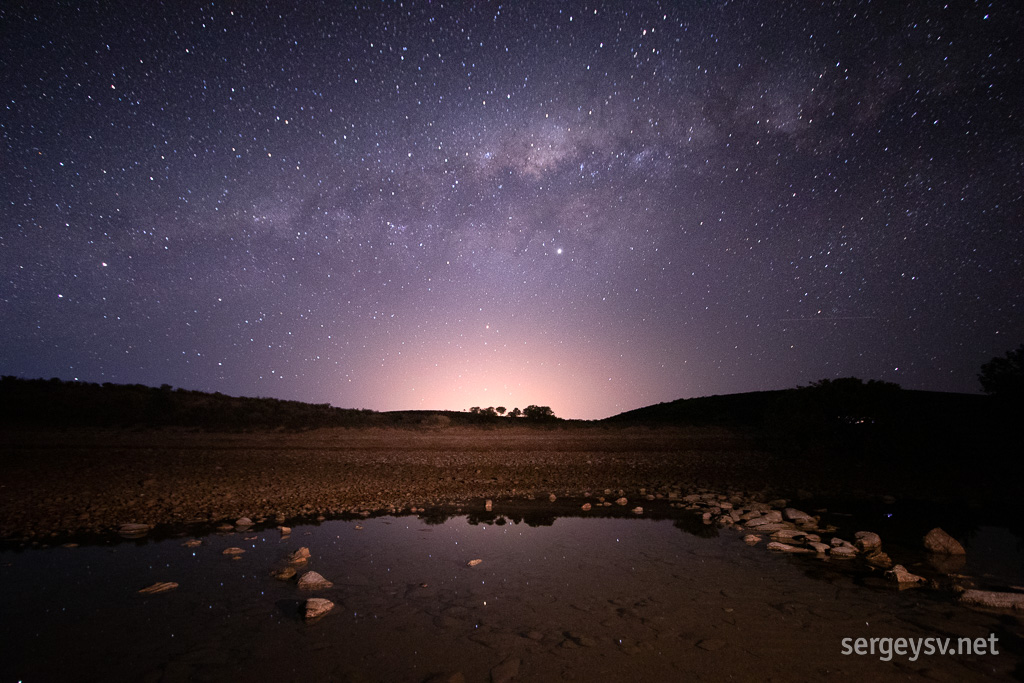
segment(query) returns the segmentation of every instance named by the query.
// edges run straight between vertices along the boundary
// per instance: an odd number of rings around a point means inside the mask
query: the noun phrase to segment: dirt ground
[[[561,425],[548,427],[336,428],[299,432],[212,433],[182,430],[119,430],[77,429],[0,431],[0,538],[27,539],[109,532],[126,523],[165,525],[229,522],[243,516],[259,521],[460,505],[485,498],[514,499],[598,496],[606,489],[666,498],[707,490],[733,494],[789,497],[802,494],[882,496],[963,500],[965,477],[936,467],[928,474],[917,464],[894,469],[888,456],[873,463],[834,458],[791,458],[758,450],[752,437],[715,427],[662,428]],[[979,491],[987,491],[992,477],[981,472]]]
[[[230,521],[244,515],[255,520],[458,504],[483,498],[525,498],[531,496],[579,496],[607,488],[635,493],[642,487],[660,495],[709,486],[761,490],[772,463],[743,437],[716,428],[692,429],[520,428],[457,428],[432,430],[392,429],[326,429],[297,433],[217,434],[168,430],[132,431],[71,429],[52,431],[4,431],[5,452],[0,462],[0,537],[19,538],[108,531],[128,522],[154,524]]]

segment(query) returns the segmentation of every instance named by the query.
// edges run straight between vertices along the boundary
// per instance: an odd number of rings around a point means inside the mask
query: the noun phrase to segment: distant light
[[[556,253],[560,255],[561,254],[563,253],[563,249],[562,248],[558,248],[556,251]]]

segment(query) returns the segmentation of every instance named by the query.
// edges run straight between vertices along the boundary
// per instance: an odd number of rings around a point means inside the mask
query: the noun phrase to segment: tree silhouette
[[[552,410],[549,406],[544,406],[530,405],[524,409],[523,414],[526,418],[537,420],[554,419],[555,416]]]
[[[1021,401],[1024,397],[1024,343],[1015,350],[1008,351],[1004,356],[992,358],[989,362],[982,365],[978,378],[985,393],[1014,401]]]
[[[506,408],[502,406],[500,406],[496,408],[495,409],[498,414],[503,416],[506,412]]]
[[[522,415],[522,411],[517,407],[514,407],[509,413],[509,417],[516,418],[520,417]]]

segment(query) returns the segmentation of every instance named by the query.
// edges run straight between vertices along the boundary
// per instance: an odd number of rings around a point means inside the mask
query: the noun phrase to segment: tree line
[[[483,408],[476,406],[470,408],[469,412],[473,414],[491,417],[497,417],[506,416],[512,418],[523,418],[533,420],[548,420],[557,419],[552,409],[548,406],[530,405],[521,410],[515,406],[510,412],[503,406]]]

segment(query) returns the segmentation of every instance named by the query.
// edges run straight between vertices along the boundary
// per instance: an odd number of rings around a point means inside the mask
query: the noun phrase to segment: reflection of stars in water
[[[1020,3],[993,0],[985,12],[911,0],[893,22],[886,9],[814,7],[802,3],[724,6],[715,16],[683,3],[594,12],[533,0],[491,11],[486,4],[358,11],[301,4],[286,18],[184,0],[187,5],[146,4],[138,17],[54,4],[8,18],[10,92],[2,195],[10,229],[3,232],[0,365],[9,374],[174,386],[374,408],[461,408],[482,403],[479,387],[509,386],[506,403],[551,405],[559,415],[595,417],[685,396],[794,386],[827,377],[854,376],[895,381],[912,388],[976,391],[978,364],[1024,340],[1024,292],[1013,288],[1024,249],[1018,219],[1019,184],[1005,182],[1006,168],[1019,169],[1024,142],[1006,124],[1024,102],[1012,84],[1022,80]],[[484,314],[502,320],[500,351],[476,356],[461,341],[474,336]],[[629,377],[607,392],[607,377]]]

